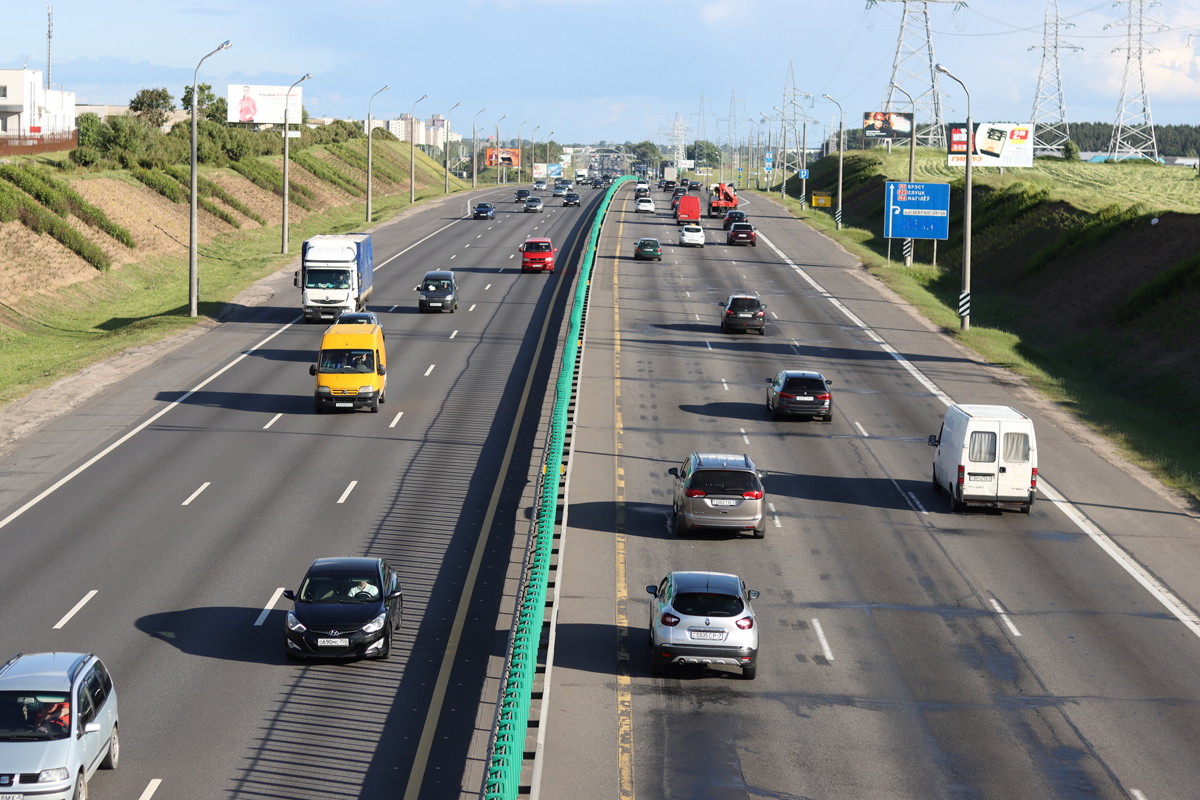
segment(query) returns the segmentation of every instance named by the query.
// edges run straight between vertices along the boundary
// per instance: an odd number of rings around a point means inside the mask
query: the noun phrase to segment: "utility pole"
[[[1156,48],[1147,47],[1144,37],[1146,0],[1126,0],[1129,10],[1129,17],[1121,24],[1127,28],[1127,43],[1126,48],[1114,48],[1113,52],[1125,49],[1127,58],[1117,116],[1109,149],[1109,160],[1119,161],[1131,158],[1142,158],[1158,161],[1158,151],[1145,79],[1144,56],[1156,52]],[[1151,6],[1158,4],[1152,0]],[[1159,31],[1166,28],[1160,25]]]

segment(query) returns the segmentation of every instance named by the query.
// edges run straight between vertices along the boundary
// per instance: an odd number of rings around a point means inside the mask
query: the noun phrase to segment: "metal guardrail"
[[[632,177],[624,177],[614,182],[601,201],[581,258],[579,274],[557,381],[533,522],[533,532],[526,559],[495,720],[489,745],[488,764],[483,796],[488,800],[515,800],[518,796],[533,689],[542,635],[558,498],[565,472],[563,456],[573,378],[578,358],[585,297],[590,283],[597,244],[605,215],[617,188]]]

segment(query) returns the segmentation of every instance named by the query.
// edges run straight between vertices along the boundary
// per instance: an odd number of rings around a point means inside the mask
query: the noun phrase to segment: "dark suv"
[[[691,453],[680,466],[669,471],[675,478],[673,499],[675,533],[682,537],[695,529],[705,528],[752,532],[755,539],[765,537],[766,519],[764,493],[759,473],[748,456],[705,453]]]
[[[732,244],[747,243],[752,246],[756,246],[756,232],[752,224],[748,222],[734,222],[729,225],[727,232],[727,244],[732,245]]]
[[[766,396],[766,405],[774,420],[786,415],[804,416],[828,422],[832,420],[832,397],[830,387],[832,382],[826,379],[820,372],[804,370],[782,370],[773,378],[764,379],[768,386]]]
[[[458,304],[458,286],[453,271],[447,270],[430,270],[424,276],[421,283],[414,288],[419,292],[419,311],[423,313],[430,311],[456,311]]]
[[[721,325],[721,331],[725,333],[741,330],[757,330],[760,335],[765,335],[765,313],[766,307],[757,295],[745,294],[735,294],[727,297],[725,301],[718,304],[722,308]]]

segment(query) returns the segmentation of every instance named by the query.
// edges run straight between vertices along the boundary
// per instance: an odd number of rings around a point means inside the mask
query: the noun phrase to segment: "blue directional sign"
[[[809,177],[809,169],[801,169],[796,171],[796,177],[806,181]]]
[[[890,181],[886,183],[884,233],[885,238],[918,239],[939,239],[944,240],[948,239],[950,186],[942,183],[911,183]]]

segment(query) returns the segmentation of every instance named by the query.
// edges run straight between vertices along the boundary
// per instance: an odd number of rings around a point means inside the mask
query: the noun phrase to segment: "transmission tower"
[[[670,136],[674,166],[680,167],[686,156],[685,150],[687,129],[680,115],[676,113],[674,123],[671,130]]]
[[[1039,47],[1043,52],[1031,118],[1034,129],[1034,153],[1061,154],[1063,146],[1070,138],[1061,73],[1059,54],[1061,49],[1081,50],[1081,48],[1062,42],[1059,34],[1063,28],[1072,27],[1072,23],[1064,23],[1059,13],[1058,0],[1048,0],[1045,17],[1043,41],[1041,45],[1029,47],[1033,50]]]
[[[704,96],[701,92],[697,117],[697,129],[695,141],[698,142],[705,140],[705,118],[706,114]],[[695,167],[707,166],[707,148],[704,148],[703,154],[698,146],[694,151],[695,161]]]
[[[915,113],[914,126],[917,143],[924,146],[946,149],[946,143],[938,77],[936,70],[928,7],[929,3],[952,3],[956,11],[967,6],[964,0],[867,0],[868,8],[882,2],[902,2],[902,15],[891,80],[885,95],[884,110],[891,110],[895,91],[890,84],[894,84],[904,88],[914,99]]]
[[[1157,1],[1147,4],[1145,0],[1127,0],[1130,16],[1122,23],[1127,29],[1127,44],[1125,48],[1114,48],[1113,52],[1125,49],[1127,58],[1117,116],[1109,149],[1109,160],[1119,161],[1129,158],[1145,158],[1157,160],[1158,153],[1148,94],[1145,86],[1144,56],[1156,50],[1145,45],[1144,34],[1146,5],[1157,5]]]
[[[727,119],[726,145],[729,154],[726,159],[729,163],[731,173],[737,166],[735,162],[737,150],[737,116],[736,97],[735,92],[731,91],[728,121]]]
[[[47,57],[46,80],[46,90],[52,89],[52,65],[53,61],[52,54],[53,26],[53,6],[47,6],[48,21],[47,40]]]

